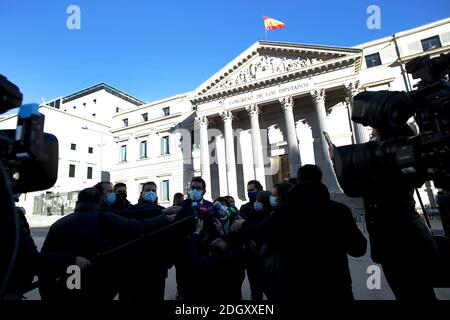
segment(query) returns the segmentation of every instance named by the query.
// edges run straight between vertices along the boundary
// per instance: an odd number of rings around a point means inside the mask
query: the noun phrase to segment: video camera
[[[19,235],[19,220],[13,200],[13,194],[42,190],[52,187],[57,180],[58,166],[58,139],[53,135],[43,132],[45,116],[39,112],[37,104],[21,105],[23,96],[18,87],[9,81],[4,76],[0,75],[0,114],[14,108],[20,107],[16,129],[4,130],[0,131],[0,203],[2,211],[0,215],[0,268],[0,300],[2,299],[18,251]]]
[[[421,79],[415,90],[410,92],[386,91],[362,92],[355,96],[353,101],[352,120],[365,126],[370,126],[384,132],[390,133],[388,139],[380,142],[372,141],[366,143],[338,147],[334,149],[334,164],[337,177],[340,184],[346,194],[351,197],[361,197],[371,184],[393,181],[399,181],[412,186],[421,186],[425,181],[432,180],[437,188],[442,190],[437,198],[440,208],[442,221],[448,235],[450,223],[450,215],[448,211],[450,184],[450,84],[449,80],[450,54],[443,54],[437,58],[431,59],[427,56],[417,58],[406,64],[406,70],[415,79]],[[416,134],[408,135],[401,129],[407,127],[407,122],[412,116],[415,120],[420,131]],[[443,215],[441,205],[445,205],[447,212]]]
[[[21,193],[48,189],[53,186],[57,179],[58,167],[58,143],[57,139],[54,135],[43,132],[44,126],[45,116],[38,111],[39,107],[37,104],[31,104],[21,105],[23,96],[18,87],[6,79],[4,76],[0,75],[0,114],[14,108],[20,107],[18,115],[17,129],[6,130],[0,131],[0,160],[2,161],[10,181],[13,193]]]

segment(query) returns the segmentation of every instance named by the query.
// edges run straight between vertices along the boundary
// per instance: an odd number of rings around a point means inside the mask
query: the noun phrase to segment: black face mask
[[[120,192],[116,194],[116,200],[119,201],[124,201],[126,199],[127,195],[127,193],[121,192]]]

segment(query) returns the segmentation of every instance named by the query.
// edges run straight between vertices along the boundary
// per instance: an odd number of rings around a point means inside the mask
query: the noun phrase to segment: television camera
[[[58,142],[56,136],[44,132],[44,126],[45,116],[38,111],[39,107],[37,104],[28,104],[22,105],[23,96],[18,87],[9,81],[4,76],[0,75],[0,115],[19,106],[17,125],[16,129],[0,130],[0,201],[2,209],[0,216],[0,245],[2,254],[0,256],[0,300],[4,293],[11,269],[14,263],[18,248],[18,238],[19,234],[18,219],[13,199],[21,193],[48,189],[53,186],[57,179],[58,167]]]
[[[436,198],[439,208],[442,221],[446,235],[450,237],[450,194],[450,84],[449,80],[450,62],[450,54],[442,54],[438,57],[433,59],[428,56],[419,57],[406,64],[406,70],[415,79],[420,79],[415,90],[410,92],[388,91],[367,91],[357,94],[353,99],[352,120],[365,126],[370,126],[383,132],[390,132],[390,137],[382,142],[372,141],[361,144],[349,145],[338,147],[333,150],[335,171],[339,182],[345,193],[351,197],[362,197],[368,185],[396,180],[412,186],[420,186],[426,181],[432,180],[439,191]],[[403,129],[412,116],[418,128],[418,132],[413,135],[405,135]]]

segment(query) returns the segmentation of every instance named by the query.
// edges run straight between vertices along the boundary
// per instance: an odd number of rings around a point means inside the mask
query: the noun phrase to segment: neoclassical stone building
[[[112,181],[128,183],[131,202],[137,200],[140,184],[151,179],[160,185],[159,196],[162,203],[168,205],[174,192],[185,192],[187,184],[193,176],[201,175],[207,182],[207,198],[230,194],[240,201],[246,201],[246,181],[258,179],[267,189],[284,178],[295,175],[300,165],[314,162],[323,168],[326,183],[333,193],[341,192],[329,159],[327,143],[322,132],[327,132],[337,146],[368,141],[369,129],[350,121],[353,96],[362,90],[412,90],[416,81],[405,73],[404,64],[421,54],[435,56],[450,49],[450,19],[445,19],[353,47],[341,47],[280,42],[258,41],[191,92],[147,104],[115,115],[112,133],[115,138],[120,159],[111,173]]]

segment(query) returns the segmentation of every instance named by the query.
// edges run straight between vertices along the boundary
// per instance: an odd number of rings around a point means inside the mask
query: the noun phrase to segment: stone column
[[[206,191],[205,198],[209,200],[211,197],[211,185],[210,162],[210,158],[208,138],[208,133],[207,128],[208,124],[208,120],[206,116],[199,116],[194,119],[199,129],[200,139],[200,157],[201,177],[205,180],[206,184]]]
[[[259,119],[259,108],[255,103],[246,107],[246,109],[250,117],[251,125],[252,150],[254,165],[255,177],[262,185],[265,189],[265,174],[263,158],[262,149],[262,144],[260,132]]]
[[[223,135],[216,135],[215,138],[215,142],[216,160],[218,169],[218,173],[219,187],[220,195],[227,195],[228,193],[227,171],[226,164],[226,151],[225,140]]]
[[[334,170],[329,154],[328,145],[324,137],[323,132],[327,132],[326,120],[325,93],[325,89],[317,89],[311,92],[312,98],[313,98],[317,124],[318,128],[318,139],[321,151],[319,155],[319,165],[321,166],[324,176],[324,182],[332,193],[341,192]]]
[[[350,117],[349,116],[350,125],[352,132],[352,137],[353,143],[366,143],[369,139],[367,133],[364,126],[351,120],[351,117],[353,105],[353,100],[354,96],[358,93],[359,89],[359,81],[355,81],[357,82],[352,82],[345,85],[345,102],[347,106]]]
[[[290,174],[291,177],[296,177],[298,168],[300,168],[301,164],[301,160],[300,156],[298,139],[297,137],[295,123],[293,113],[293,107],[294,105],[293,98],[289,96],[290,97],[284,97],[279,100],[281,104],[283,110],[286,128],[289,154],[288,153],[289,158]]]
[[[234,140],[234,136],[233,132],[232,123],[233,116],[230,110],[223,110],[220,115],[224,123],[225,151],[226,149],[226,168],[228,187],[228,194],[236,198],[238,194],[237,189],[236,161],[235,155]]]

